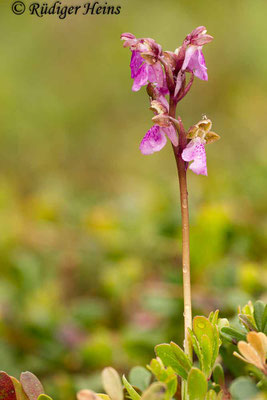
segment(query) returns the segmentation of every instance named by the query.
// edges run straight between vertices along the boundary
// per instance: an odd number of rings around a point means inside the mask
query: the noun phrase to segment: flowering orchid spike
[[[205,145],[211,143],[220,139],[219,135],[215,133],[210,131],[212,124],[211,120],[210,120],[205,117],[195,125],[189,129],[187,136],[188,139],[191,139],[182,153],[182,159],[187,162],[193,161],[189,167],[194,173],[198,174],[207,175],[207,167]]]

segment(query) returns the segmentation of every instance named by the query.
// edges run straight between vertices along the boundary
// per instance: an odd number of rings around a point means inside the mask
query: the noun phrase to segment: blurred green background
[[[99,390],[99,370],[110,364],[122,371],[138,363],[146,364],[152,357],[154,344],[172,339],[181,344],[183,331],[182,318],[181,227],[176,169],[170,146],[150,157],[141,156],[138,148],[141,138],[151,125],[151,116],[145,91],[132,93],[129,67],[130,53],[119,40],[120,32],[130,31],[138,37],[152,36],[166,49],[173,50],[180,45],[186,34],[199,25],[205,25],[216,39],[204,49],[209,75],[208,83],[196,80],[190,93],[180,105],[179,112],[187,128],[198,121],[203,113],[212,119],[214,131],[221,135],[222,140],[207,148],[209,177],[197,176],[189,172],[193,301],[194,312],[203,314],[220,307],[221,315],[232,317],[238,305],[257,298],[266,299],[267,229],[266,143],[267,63],[266,1],[171,0],[167,1],[111,0],[123,7],[120,16],[72,16],[63,21],[55,17],[14,16],[11,11],[11,1],[2,1],[0,7],[0,102],[0,260],[1,268],[0,291],[0,368],[17,377],[22,370],[31,370],[43,380],[48,393],[60,400],[72,400],[77,389],[88,387]],[[66,0],[66,4],[83,4],[76,0]]]

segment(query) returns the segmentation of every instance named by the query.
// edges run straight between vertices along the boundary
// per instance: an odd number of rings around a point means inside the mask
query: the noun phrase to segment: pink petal
[[[142,140],[139,148],[142,153],[142,154],[146,155],[153,154],[153,153],[161,150],[166,144],[167,140],[165,135],[163,131],[161,130],[159,126],[155,125],[151,128],[150,128]]]
[[[146,85],[148,82],[148,71],[149,65],[145,63],[139,68],[137,75],[134,79],[134,82],[132,88],[133,91],[137,91],[140,90],[141,87]]]
[[[202,80],[208,80],[207,67],[206,69],[205,59],[201,49],[199,47],[192,56],[190,60],[188,66],[188,70],[189,68],[193,72],[195,76]]]
[[[142,64],[144,63],[144,59],[141,57],[140,53],[136,51],[132,51],[131,62],[130,61],[131,74],[131,78],[135,78],[138,74],[139,69]]]
[[[184,61],[182,67],[183,72],[185,70],[186,70],[187,67],[189,63],[192,56],[193,56],[197,49],[197,46],[190,45],[186,50]]]
[[[175,147],[178,146],[178,137],[175,129],[173,125],[168,126],[170,127],[165,127],[161,128],[168,137],[172,143]]]
[[[164,86],[164,76],[162,68],[160,63],[158,62],[157,61],[154,65],[150,65],[148,77],[149,81],[153,83],[157,83],[157,86],[160,88]]]
[[[182,153],[182,159],[185,161],[190,162],[188,161],[193,161],[193,162],[189,167],[194,173],[198,174],[207,175],[206,153],[204,144],[198,136],[196,139],[191,140]]]

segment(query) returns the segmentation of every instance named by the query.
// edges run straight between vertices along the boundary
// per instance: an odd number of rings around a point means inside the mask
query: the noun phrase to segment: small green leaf
[[[194,318],[193,323],[193,331],[200,344],[202,335],[206,334],[212,341],[213,333],[213,327],[210,321],[206,318],[202,316],[198,316]]]
[[[259,392],[255,384],[250,378],[240,377],[239,377],[231,384],[230,388],[230,392],[232,396],[233,400],[250,400],[255,397],[258,393]]]
[[[49,396],[45,394],[41,394],[38,398],[38,400],[51,400],[53,399]]]
[[[2,371],[0,373],[0,389],[1,387],[0,394],[0,400],[16,400],[16,397],[15,388],[11,378],[9,375]]]
[[[262,322],[265,306],[263,302],[261,301],[256,301],[254,304],[254,319],[257,327],[260,332],[262,329]]]
[[[224,381],[225,383],[224,376],[224,371],[221,365],[217,363],[213,370],[213,378],[214,382],[221,386],[221,387],[224,386]]]
[[[157,355],[163,362],[165,366],[171,366],[175,372],[183,378],[186,379],[188,374],[187,372],[182,366],[177,359],[177,358],[174,353],[170,344],[160,344],[155,347],[155,351]]]
[[[123,374],[122,380],[125,387],[129,395],[132,400],[139,400],[141,397],[135,390],[132,386],[127,380],[125,376]]]
[[[208,319],[202,316],[196,316],[193,321],[193,330],[196,337],[199,343],[200,347],[202,353],[205,352],[205,357],[203,353],[202,367],[207,375],[208,372],[208,361],[211,369],[215,362],[218,355],[220,345],[219,334],[217,326],[212,324]],[[207,345],[203,350],[202,345],[202,338],[205,334],[209,339],[211,347],[211,360],[204,358],[208,356],[207,349]],[[204,345],[207,344],[207,339],[205,339]],[[203,363],[205,363],[205,367],[204,365]]]
[[[188,372],[189,372],[192,366],[192,363],[189,358],[184,352],[176,343],[172,342],[170,344],[173,351],[178,361],[184,369]]]
[[[188,388],[189,400],[205,400],[205,398],[207,391],[208,386],[206,378],[202,371],[194,367],[193,367],[189,373],[188,376],[187,386]]]
[[[224,398],[224,392],[221,390],[217,395],[217,400],[223,400]]]
[[[151,380],[151,373],[145,368],[140,366],[136,366],[131,369],[129,373],[129,381],[131,385],[136,387],[143,391],[148,387]]]
[[[257,331],[256,327],[255,326],[246,315],[240,314],[238,315],[239,319],[245,328],[249,331]]]
[[[104,400],[111,400],[109,396],[107,394],[97,393],[96,392],[96,396],[101,399]]]
[[[203,356],[198,342],[193,332],[189,327],[188,329],[188,333],[189,331],[191,341],[193,346],[193,348],[198,358],[200,365],[200,369],[204,368],[203,367]]]
[[[167,398],[169,399],[173,397],[177,390],[177,376],[174,371],[172,367],[168,366],[170,367],[165,368],[160,358],[158,356],[157,359],[152,359],[150,364],[148,368],[155,376],[157,380],[162,382],[166,384],[167,388],[166,397]]]
[[[146,367],[156,376],[157,380],[160,380],[160,377],[162,373],[166,372],[166,371],[161,359],[158,356],[156,359],[152,359],[150,363],[151,364]],[[165,377],[167,376],[165,373]]]
[[[219,310],[214,311],[216,312],[212,312],[210,313],[208,318],[210,322],[214,325],[216,325],[218,322]]]
[[[217,400],[217,395],[215,391],[211,389],[212,390],[209,390],[206,396],[206,399],[204,400]]]
[[[267,305],[266,303],[262,319],[262,332],[266,334],[267,336]]]
[[[44,393],[44,389],[41,383],[37,377],[33,374],[32,373],[27,371],[28,372],[23,372],[20,376],[20,380],[23,389],[29,399],[30,400],[37,400],[40,395]]]
[[[221,343],[219,335],[219,331],[217,326],[215,325],[213,325],[213,353],[211,363],[211,368],[213,368],[213,366],[215,363],[219,353],[219,350]]]
[[[149,386],[149,387],[143,394],[141,398],[143,400],[164,400],[166,391],[167,389],[165,384],[161,382],[156,382]]]
[[[213,354],[213,350],[211,342],[208,336],[207,335],[203,335],[201,338],[201,344],[200,342],[201,347],[201,351],[203,356],[203,372],[205,373],[206,377],[209,377],[211,373],[211,362]]]
[[[9,377],[11,378],[15,389],[16,395],[17,400],[28,400],[28,398],[25,393],[20,382],[15,378],[11,376]]]
[[[232,338],[236,339],[237,342],[241,340],[246,341],[246,334],[237,330],[237,329],[230,327],[225,327],[221,329],[221,332],[226,334],[230,336]]]

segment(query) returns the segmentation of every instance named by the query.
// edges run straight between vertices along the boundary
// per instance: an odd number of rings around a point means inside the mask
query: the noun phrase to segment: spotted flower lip
[[[140,147],[140,151],[145,155],[153,154],[155,152],[159,151],[166,145],[167,141],[166,137],[164,133],[160,127],[156,125],[153,126],[153,127],[149,129],[144,137],[141,142]]]
[[[187,162],[194,161],[190,164],[189,169],[190,169],[195,173],[199,175],[199,174],[207,176],[207,163],[206,161],[205,140],[200,138],[201,137],[196,137],[189,142],[184,150],[183,149],[182,155],[182,159]]]
[[[161,127],[157,125],[153,125],[147,132],[141,142],[139,147],[142,154],[149,155],[159,151],[166,145],[167,141],[166,135],[169,138],[174,146],[178,146],[178,140],[175,128],[171,125],[167,127]]]

